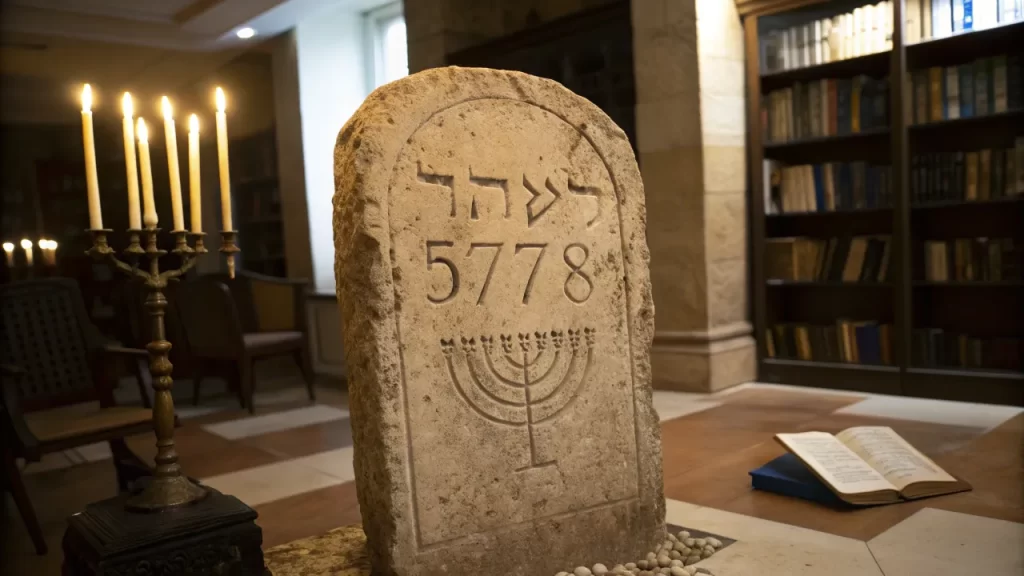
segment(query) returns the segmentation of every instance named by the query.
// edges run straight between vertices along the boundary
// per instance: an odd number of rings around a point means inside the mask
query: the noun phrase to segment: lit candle
[[[33,245],[31,241],[27,239],[22,239],[20,244],[25,252],[27,266],[32,268],[33,264]]]
[[[91,109],[92,101],[91,86],[85,83],[82,94],[82,118],[83,138],[86,178],[90,223],[90,227],[95,230],[103,229],[98,183],[93,127],[93,121]]]
[[[189,174],[191,224],[193,233],[202,233],[201,210],[201,184],[199,138],[199,122],[196,114],[191,114],[189,122]]]
[[[56,252],[58,245],[57,241],[52,240],[48,240],[48,248],[49,260],[48,264],[51,266],[56,266]]]
[[[15,247],[13,243],[9,242],[3,242],[3,249],[5,253],[7,266],[10,268],[14,268],[14,251]]]
[[[162,102],[169,174],[173,225],[173,231],[184,230],[180,175],[179,168],[175,126],[172,108],[168,98],[164,95]]]
[[[146,228],[156,228],[158,221],[154,198],[150,155],[148,141],[148,131],[144,119],[140,117],[138,121],[137,129],[139,162],[141,174],[143,209],[144,207],[144,223]]]
[[[216,90],[216,126],[220,184],[223,230],[228,231],[233,230],[231,206],[227,127],[225,110],[226,106],[226,99],[223,91],[219,86]]]
[[[142,228],[141,221],[138,174],[136,162],[136,154],[133,113],[133,105],[131,95],[126,91],[123,97],[123,135],[125,158],[129,215],[129,229],[137,230]]]

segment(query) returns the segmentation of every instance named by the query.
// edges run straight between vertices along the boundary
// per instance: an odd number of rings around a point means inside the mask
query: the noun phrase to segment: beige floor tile
[[[230,440],[235,440],[243,438],[306,426],[318,423],[348,418],[348,411],[331,406],[321,405],[313,405],[295,409],[217,423],[204,426],[204,430]]]
[[[1022,408],[1007,406],[948,401],[942,400],[889,396],[875,396],[837,410],[841,414],[866,416],[935,423],[946,425],[979,428],[990,430],[1023,412]]]
[[[861,541],[779,523],[673,500],[667,500],[667,522],[732,538],[738,541],[719,553],[697,564],[719,575],[736,575],[781,574],[788,576],[883,576],[865,543]]]
[[[296,460],[291,460],[264,465],[201,479],[202,483],[219,491],[236,497],[252,507],[343,483],[343,480]]]
[[[929,508],[925,508],[868,542],[868,546],[886,576],[931,576],[939,574],[975,574],[989,576],[1019,576],[1024,573],[1024,524],[999,520]]]

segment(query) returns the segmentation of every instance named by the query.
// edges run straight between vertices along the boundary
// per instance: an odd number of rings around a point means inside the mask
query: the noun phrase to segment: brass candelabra
[[[92,247],[86,252],[97,260],[108,261],[125,274],[142,280],[148,293],[144,304],[151,319],[151,340],[147,346],[154,390],[153,419],[157,450],[153,478],[140,493],[133,496],[127,502],[127,509],[145,512],[186,505],[203,499],[207,494],[206,489],[191,482],[181,471],[174,443],[174,415],[172,365],[168,357],[172,346],[166,339],[164,318],[168,302],[164,293],[169,281],[179,278],[195,266],[198,256],[207,252],[203,242],[204,234],[177,230],[170,232],[175,240],[175,247],[171,252],[182,257],[179,268],[160,271],[159,260],[168,252],[157,247],[157,238],[160,228],[129,229],[129,246],[124,250],[125,260],[119,259],[106,238],[113,231],[108,229],[91,229]],[[223,231],[220,250],[227,258],[230,275],[234,276],[234,254],[240,250],[236,244],[237,231]],[[148,269],[139,266],[143,256],[148,260]],[[194,240],[194,246],[189,246],[190,235]]]

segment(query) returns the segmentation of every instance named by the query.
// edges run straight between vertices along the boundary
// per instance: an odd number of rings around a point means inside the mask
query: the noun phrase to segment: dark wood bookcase
[[[1021,370],[941,365],[921,361],[913,346],[922,329],[936,329],[988,339],[1024,339],[1024,271],[1018,270],[1013,279],[929,281],[924,278],[925,242],[969,238],[1012,238],[1018,263],[1024,239],[1024,194],[981,200],[915,201],[911,192],[915,155],[976,151],[986,148],[1013,148],[1015,139],[1024,136],[1024,109],[1011,109],[997,114],[915,123],[913,73],[931,67],[952,67],[999,55],[1024,55],[1024,21],[909,44],[904,38],[905,0],[892,1],[892,49],[858,57],[778,72],[762,73],[760,39],[771,30],[777,30],[850,11],[865,2],[834,0],[774,13],[751,14],[745,17],[747,111],[749,142],[751,298],[758,348],[759,381],[898,395],[1017,405],[1024,405],[1024,374]],[[887,126],[857,133],[776,143],[766,142],[761,107],[770,92],[801,82],[858,76],[889,77]],[[766,158],[788,165],[862,161],[890,165],[889,207],[834,211],[767,214],[763,168]],[[883,282],[859,283],[772,280],[766,276],[766,247],[772,238],[827,237],[889,234],[891,266]],[[833,325],[840,318],[870,319],[891,324],[891,364],[866,364],[801,360],[769,356],[767,333],[778,322]]]

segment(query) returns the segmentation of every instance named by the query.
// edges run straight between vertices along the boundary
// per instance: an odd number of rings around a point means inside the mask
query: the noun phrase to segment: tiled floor
[[[735,538],[737,542],[701,564],[719,576],[746,576],[755,574],[916,576],[947,574],[983,574],[987,576],[1020,576],[1024,571],[1024,419],[1020,409],[750,384],[712,395],[656,392],[654,398],[661,420],[668,522]],[[346,396],[340,384],[324,381],[318,388],[318,403],[310,405],[304,389],[289,379],[259,385],[255,417],[239,409],[233,396],[206,389],[200,407],[190,406],[190,386],[184,385],[179,413],[184,423],[175,436],[185,472],[252,505],[259,512],[265,546],[272,546],[359,521]],[[779,432],[810,430],[839,431],[853,425],[888,424],[951,472],[973,483],[972,492],[883,507],[844,511],[751,490],[748,472],[784,452],[772,437]],[[66,517],[90,502],[114,495],[116,485],[108,447],[102,444],[71,450],[25,466],[26,483],[52,550],[47,557],[36,556],[12,502],[4,508],[0,575],[58,575],[61,555],[59,545]],[[153,434],[131,438],[129,444],[141,457],[153,458]]]

